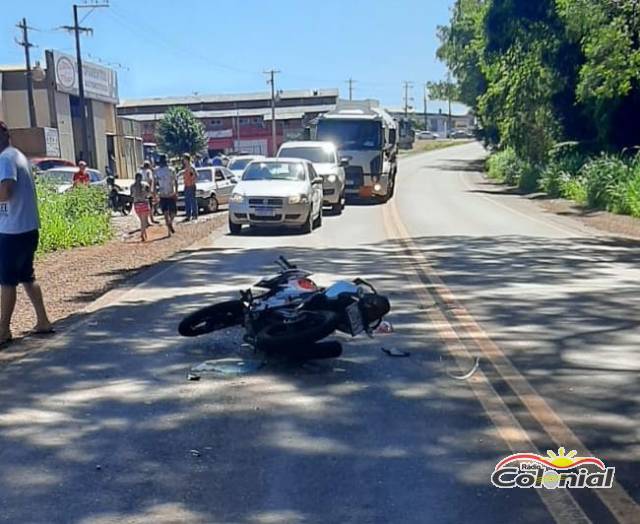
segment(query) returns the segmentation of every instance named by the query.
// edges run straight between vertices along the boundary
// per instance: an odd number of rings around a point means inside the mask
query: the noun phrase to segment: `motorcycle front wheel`
[[[194,337],[242,324],[244,316],[244,306],[241,300],[235,300],[212,305],[194,312],[183,319],[180,323],[178,329],[179,334],[186,337]]]
[[[330,311],[302,311],[295,320],[275,322],[267,326],[257,333],[256,342],[258,348],[268,352],[276,352],[290,353],[293,346],[313,343],[330,335],[336,328],[339,319],[338,315]]]

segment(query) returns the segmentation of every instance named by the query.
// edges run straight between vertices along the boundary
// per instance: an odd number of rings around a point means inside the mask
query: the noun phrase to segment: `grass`
[[[414,147],[412,150],[404,150],[399,153],[402,155],[411,155],[447,148],[458,145],[466,144],[472,142],[472,140],[464,140],[459,139],[455,140],[415,140]]]
[[[49,252],[83,246],[102,244],[112,238],[110,215],[107,205],[107,198],[104,190],[100,188],[78,188],[60,194],[54,188],[38,183],[38,198],[41,226],[40,230],[39,255]]]

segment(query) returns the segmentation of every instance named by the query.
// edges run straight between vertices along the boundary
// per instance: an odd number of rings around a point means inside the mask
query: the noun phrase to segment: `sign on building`
[[[83,61],[84,88],[86,97],[104,102],[115,104],[119,102],[118,96],[117,75],[114,70],[88,62]],[[79,81],[77,63],[75,57],[58,51],[52,51],[55,76],[56,87],[58,91],[76,96],[79,96]]]
[[[58,131],[56,128],[44,127],[44,132],[45,148],[46,156],[60,158],[61,154],[60,143]]]

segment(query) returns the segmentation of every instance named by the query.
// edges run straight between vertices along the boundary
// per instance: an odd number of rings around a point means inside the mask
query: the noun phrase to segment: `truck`
[[[316,140],[333,142],[339,151],[339,156],[345,167],[347,197],[371,198],[384,203],[394,196],[397,171],[398,139],[398,127],[394,119],[373,100],[366,101],[339,101],[335,109],[318,117],[315,128],[315,136]]]

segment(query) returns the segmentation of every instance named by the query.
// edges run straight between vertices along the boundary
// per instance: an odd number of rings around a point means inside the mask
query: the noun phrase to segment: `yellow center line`
[[[558,446],[564,446],[582,450],[585,454],[594,455],[588,449],[538,393],[478,324],[469,312],[458,301],[453,293],[444,283],[432,267],[426,257],[415,244],[401,220],[393,200],[384,210],[385,221],[394,225],[398,234],[398,238],[407,245],[407,251],[411,254],[418,268],[418,276],[421,272],[428,280],[434,290],[456,321],[456,327],[461,328],[476,344],[484,355],[493,365],[501,377],[511,388],[530,414],[539,423]],[[615,481],[611,489],[594,489],[593,491],[608,508],[620,523],[624,524],[637,522],[637,517],[640,512],[640,507],[617,481]],[[457,330],[451,325],[452,331]]]
[[[482,370],[478,369],[467,382],[502,439],[508,446],[513,454],[525,449],[539,452],[521,425],[496,391]],[[473,357],[451,323],[439,307],[432,307],[423,312],[435,328],[438,335],[460,369],[468,368]],[[591,521],[567,490],[557,490],[535,489],[555,521],[560,524],[590,523]],[[422,303],[430,303],[432,298],[419,276],[419,272],[415,266],[419,262],[414,258],[408,262],[412,269],[407,275],[414,292]],[[392,228],[397,225],[391,220],[388,212],[389,206],[384,206],[383,211],[384,225],[388,238],[397,238],[403,241],[400,232]]]

